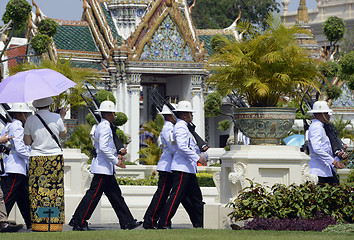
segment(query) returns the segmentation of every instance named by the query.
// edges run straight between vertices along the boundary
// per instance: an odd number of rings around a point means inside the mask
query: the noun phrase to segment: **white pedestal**
[[[231,145],[231,151],[226,152],[221,158],[222,164],[221,174],[219,175],[220,187],[220,203],[224,204],[233,200],[240,192],[243,188],[249,186],[249,182],[245,179],[249,179],[255,183],[258,183],[270,187],[276,183],[288,185],[293,183],[300,184],[306,181],[316,181],[316,176],[309,174],[309,168],[308,163],[310,159],[305,153],[301,152],[298,147],[294,146],[253,145]]]

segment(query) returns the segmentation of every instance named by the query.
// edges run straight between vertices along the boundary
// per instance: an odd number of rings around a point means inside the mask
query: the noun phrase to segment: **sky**
[[[80,20],[82,15],[82,0],[33,0],[39,7],[45,15],[51,18],[57,19],[68,20]],[[300,0],[290,0],[290,3],[288,7],[288,12],[297,11]],[[0,0],[0,18],[2,18],[6,8],[7,3],[11,0]],[[316,9],[316,0],[306,0],[308,9]],[[31,4],[32,6],[32,0],[27,0]],[[35,7],[33,7],[31,11],[35,11]],[[0,26],[4,23],[0,20]],[[276,1],[281,4],[281,0]]]

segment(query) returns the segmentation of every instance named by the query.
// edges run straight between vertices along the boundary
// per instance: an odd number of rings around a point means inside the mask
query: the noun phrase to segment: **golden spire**
[[[300,3],[298,9],[296,20],[296,24],[308,23],[309,22],[308,9],[306,5],[306,0],[300,0]]]

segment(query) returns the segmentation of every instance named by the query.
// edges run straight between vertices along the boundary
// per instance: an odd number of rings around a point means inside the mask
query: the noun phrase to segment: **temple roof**
[[[97,62],[93,62],[77,61],[72,61],[72,65],[73,67],[82,68],[86,68],[95,69],[100,71],[105,70],[105,68],[102,64],[102,63]]]
[[[78,25],[73,24],[73,22],[69,22],[65,23],[64,21],[60,21],[58,27],[57,33],[53,37],[54,42],[57,48],[58,49],[84,51],[98,52],[99,50],[96,45],[94,41],[88,25],[87,23]]]
[[[214,53],[212,48],[211,45],[211,40],[214,35],[222,35],[226,36],[230,38],[234,38],[234,35],[232,30],[228,29],[197,29],[196,32],[200,41],[203,42],[205,42],[205,49],[206,53],[210,56]]]
[[[102,3],[100,4],[106,19],[108,23],[109,27],[112,32],[114,38],[118,40],[117,41],[118,45],[121,45],[121,38],[122,38],[118,33],[116,28],[114,24],[111,16],[108,12],[104,4],[105,3]]]

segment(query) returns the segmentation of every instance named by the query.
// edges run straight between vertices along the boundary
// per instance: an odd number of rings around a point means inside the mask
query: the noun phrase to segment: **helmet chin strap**
[[[330,119],[326,117],[325,113],[322,113],[322,116],[324,120],[328,123],[330,122]]]

